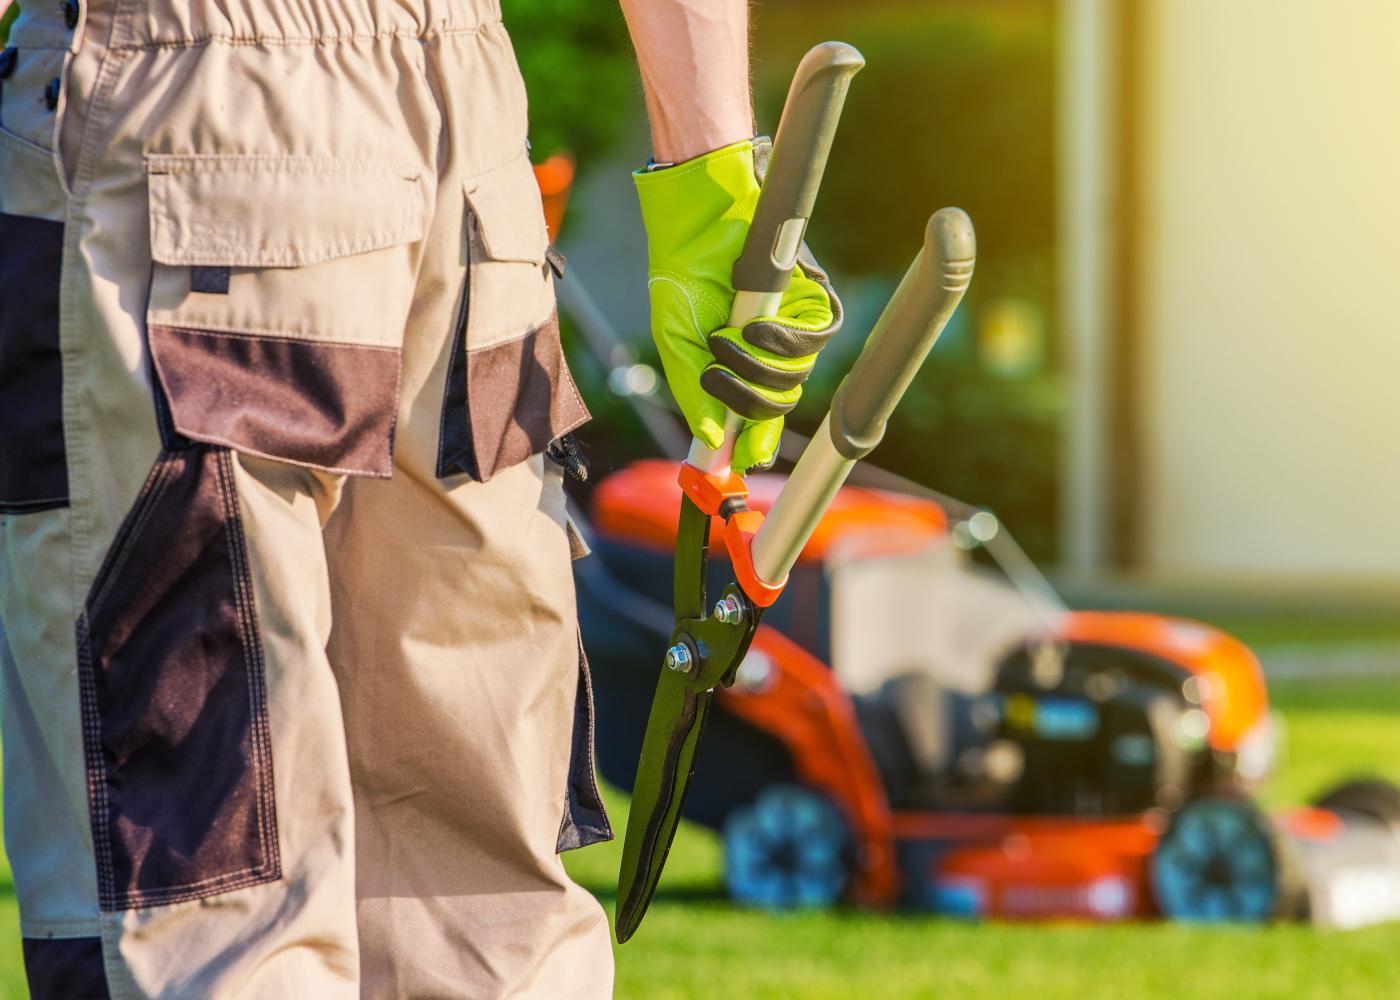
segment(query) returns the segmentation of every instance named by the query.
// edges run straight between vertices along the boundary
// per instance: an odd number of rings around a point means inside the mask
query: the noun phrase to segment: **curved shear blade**
[[[625,836],[616,910],[615,932],[619,943],[625,942],[636,932],[654,894],[680,819],[682,806],[693,775],[696,753],[705,721],[714,696],[712,691],[694,691],[681,675],[667,671],[658,680],[634,784]]]

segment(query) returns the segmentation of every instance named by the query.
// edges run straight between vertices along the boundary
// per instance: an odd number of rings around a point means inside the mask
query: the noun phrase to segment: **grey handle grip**
[[[856,461],[873,449],[883,436],[887,421],[960,301],[970,281],[975,263],[975,238],[970,218],[959,209],[942,209],[931,218],[926,229],[924,245],[875,326],[852,369],[838,389],[823,427],[810,441],[766,517],[753,542],[753,565],[761,581],[778,586],[787,576]]]
[[[975,235],[970,218],[960,209],[946,208],[936,212],[927,225],[923,247],[882,314],[853,367],[834,394],[830,415],[830,434],[837,451],[847,459],[860,459],[880,442],[890,416],[956,308],[970,282],[975,264]]]
[[[851,79],[866,63],[862,55],[852,46],[839,42],[826,42],[813,47],[798,65],[785,103],[755,216],[742,252],[733,269],[734,287],[742,292],[780,292],[785,289],[802,242],[803,235],[814,206]]]

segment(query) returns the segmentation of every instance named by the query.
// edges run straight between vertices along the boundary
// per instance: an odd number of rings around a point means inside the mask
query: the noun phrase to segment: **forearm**
[[[660,161],[682,161],[753,135],[753,118],[749,85],[748,0],[620,0],[638,58],[652,132],[653,155]]]

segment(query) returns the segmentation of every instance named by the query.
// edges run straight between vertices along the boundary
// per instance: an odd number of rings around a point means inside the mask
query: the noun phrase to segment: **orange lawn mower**
[[[1116,920],[1151,917],[1199,921],[1302,919],[1345,928],[1400,917],[1400,790],[1382,781],[1348,781],[1309,807],[1267,816],[1249,796],[1272,767],[1275,732],[1260,664],[1245,644],[1209,626],[1154,614],[1065,610],[993,515],[906,484],[901,491],[848,485],[837,495],[753,639],[732,687],[718,690],[683,814],[723,835],[726,890],[740,904],[777,909],[853,904],[978,918]],[[655,597],[668,587],[680,496],[676,462],[644,459],[607,477],[594,489],[590,538],[594,555],[577,563],[581,619],[595,684],[600,770],[615,785],[630,789],[662,645],[671,631],[670,609]],[[766,511],[784,477],[749,476],[750,507]],[[985,548],[1007,572],[1005,581],[973,565],[969,550]],[[714,582],[730,573],[723,553],[711,553]],[[866,467],[864,481],[892,485],[895,477]]]

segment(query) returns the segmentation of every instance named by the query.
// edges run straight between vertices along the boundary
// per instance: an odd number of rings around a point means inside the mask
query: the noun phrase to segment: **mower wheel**
[[[726,889],[731,897],[738,903],[769,909],[808,909],[830,907],[838,901],[851,877],[852,838],[842,814],[824,795],[798,786],[779,785],[766,788],[752,804],[732,810],[723,827]]]
[[[1372,777],[1349,779],[1319,797],[1313,805],[1326,810],[1356,813],[1373,819],[1395,830],[1400,831],[1400,787],[1384,779]]]
[[[1296,915],[1305,895],[1292,853],[1267,816],[1243,796],[1213,795],[1194,799],[1175,813],[1153,856],[1150,873],[1151,887],[1160,910],[1167,919],[1200,922],[1260,922]]]

